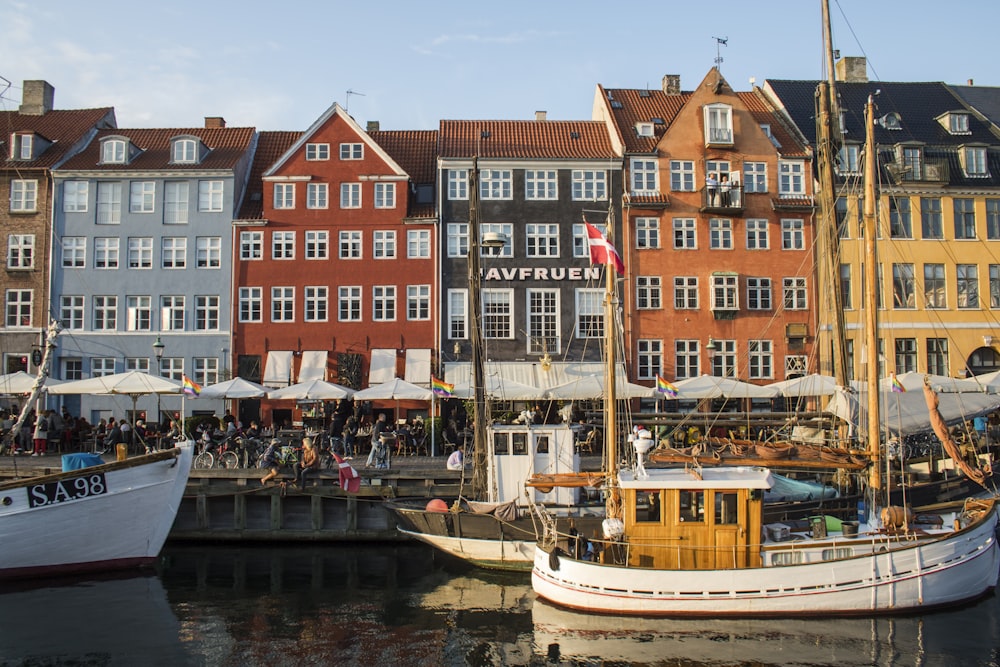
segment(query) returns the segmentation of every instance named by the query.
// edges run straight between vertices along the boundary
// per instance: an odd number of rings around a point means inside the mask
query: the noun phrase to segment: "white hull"
[[[399,532],[407,536],[421,541],[449,554],[481,567],[492,569],[527,571],[532,568],[536,544],[535,540],[473,539],[421,533],[398,528]]]
[[[552,559],[546,550],[538,547],[531,577],[537,595],[563,607],[598,613],[661,616],[744,616],[854,615],[922,610],[958,604],[981,596],[996,586],[1000,561],[996,535],[997,517],[995,508],[982,521],[958,533],[945,532],[904,543],[869,537],[830,539],[787,543],[803,555],[803,564],[720,570],[664,570],[633,568],[578,561],[564,556]],[[855,553],[869,553],[839,560],[822,560],[823,550],[852,547]]]
[[[191,467],[193,443],[180,446],[177,457],[164,458],[164,453],[63,473],[5,483],[0,490],[0,578],[128,568],[148,563],[157,556],[168,535],[181,502]]]

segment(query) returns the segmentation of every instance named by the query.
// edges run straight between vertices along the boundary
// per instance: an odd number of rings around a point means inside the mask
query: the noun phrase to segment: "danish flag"
[[[335,452],[333,455],[339,467],[339,480],[341,488],[346,491],[352,493],[358,493],[361,482],[360,477],[356,469]]]
[[[624,265],[620,255],[599,229],[589,223],[585,223],[588,239],[590,255],[592,264],[604,264],[613,265],[619,275],[624,275]]]

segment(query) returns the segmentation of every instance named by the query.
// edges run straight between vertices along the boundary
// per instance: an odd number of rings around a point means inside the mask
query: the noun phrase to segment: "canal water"
[[[278,547],[169,546],[155,575],[6,584],[0,589],[0,665],[174,665],[366,665],[379,666],[412,665],[668,665],[689,667],[739,665],[918,665],[927,666],[1000,665],[1000,598],[993,596],[961,609],[918,616],[832,620],[663,620],[597,617],[562,611],[535,599],[527,575],[479,571],[418,545],[345,545]]]

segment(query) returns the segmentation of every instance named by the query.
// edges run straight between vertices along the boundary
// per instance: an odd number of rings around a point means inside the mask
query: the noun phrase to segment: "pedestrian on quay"
[[[259,460],[258,467],[269,471],[261,479],[262,485],[265,485],[271,480],[278,476],[279,470],[279,464],[277,458],[277,451],[281,444],[281,440],[276,439],[272,439]]]
[[[305,490],[307,475],[316,475],[319,470],[319,459],[318,454],[313,445],[311,437],[305,437],[302,442],[303,446],[302,453],[300,461],[296,464],[295,483],[298,484],[301,490]]]
[[[47,411],[41,411],[36,418],[33,435],[33,452],[31,456],[37,457],[46,455],[49,425],[49,421]]]

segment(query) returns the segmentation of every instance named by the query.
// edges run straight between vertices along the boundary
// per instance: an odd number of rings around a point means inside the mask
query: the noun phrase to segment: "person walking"
[[[295,483],[299,485],[300,491],[305,489],[307,475],[314,475],[318,473],[319,467],[319,458],[310,437],[305,437],[302,442],[303,446],[301,460],[296,464],[295,479]]]
[[[258,467],[269,471],[261,479],[262,485],[265,485],[271,480],[278,476],[279,470],[279,464],[277,458],[277,451],[281,444],[280,439],[272,439],[259,460]]]
[[[49,426],[49,421],[47,411],[43,411],[37,415],[34,428],[33,437],[33,452],[31,456],[35,457],[47,455],[46,454]]]
[[[370,467],[374,464],[381,453],[385,460],[385,467],[388,468],[389,453],[387,444],[383,444],[382,439],[383,434],[388,433],[388,426],[386,422],[386,414],[383,412],[379,414],[372,428],[371,435],[371,449],[366,463],[366,467]]]

